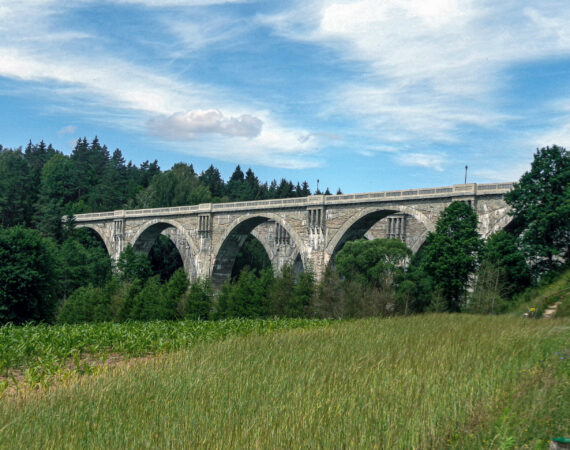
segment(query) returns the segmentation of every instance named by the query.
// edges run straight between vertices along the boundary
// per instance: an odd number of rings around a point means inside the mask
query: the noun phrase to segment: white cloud
[[[504,73],[514,64],[570,54],[570,11],[565,0],[551,0],[539,3],[528,0],[362,0],[308,0],[282,3],[282,11],[272,16],[239,17],[216,7],[216,14],[190,6],[222,5],[226,0],[109,0],[105,2],[150,7],[157,28],[172,37],[172,42],[150,42],[163,52],[161,60],[147,60],[144,52],[136,53],[128,43],[122,48],[111,47],[104,35],[63,26],[67,13],[78,7],[97,4],[96,0],[79,0],[73,3],[50,0],[2,0],[0,10],[0,77],[26,81],[26,91],[55,93],[54,101],[46,102],[51,108],[81,105],[82,114],[95,116],[109,125],[127,127],[140,133],[151,129],[169,148],[229,160],[287,167],[312,167],[323,163],[317,155],[325,142],[333,147],[333,139],[302,124],[300,118],[289,114],[298,106],[268,104],[269,99],[247,98],[256,95],[254,86],[243,90],[188,79],[184,69],[170,67],[167,58],[192,55],[190,64],[202,61],[194,56],[223,41],[217,50],[239,49],[254,28],[267,24],[280,36],[326,48],[326,56],[337,55],[327,62],[329,94],[301,100],[319,105],[318,120],[337,119],[338,130],[332,130],[363,154],[385,148],[394,149],[399,164],[429,167],[442,171],[446,156],[440,152],[429,154],[429,148],[442,143],[465,142],[476,129],[496,130],[518,120],[503,107],[503,89],[509,81]],[[537,146],[566,142],[570,133],[569,111],[557,110],[558,119],[550,121]],[[555,107],[539,104],[535,111],[556,111]],[[266,76],[262,67],[250,76]],[[145,45],[145,35],[136,44]],[[209,62],[215,68],[215,57]]]
[[[249,114],[245,114],[238,117],[225,117],[221,111],[217,110],[195,110],[184,113],[178,112],[166,117],[153,118],[149,122],[149,127],[152,132],[167,139],[179,140],[192,139],[198,134],[213,133],[229,136],[238,136],[252,138],[256,137],[260,134],[263,123],[260,119]]]
[[[286,12],[260,19],[288,39],[308,42],[334,49],[340,60],[347,64],[357,64],[362,73],[358,81],[340,82],[328,99],[327,113],[353,116],[359,119],[372,135],[383,141],[408,142],[420,138],[427,143],[453,142],[462,139],[461,128],[467,126],[473,129],[492,129],[509,123],[514,118],[504,110],[502,103],[506,82],[505,71],[514,64],[542,60],[551,56],[570,55],[570,10],[566,0],[555,0],[541,3],[517,0],[492,1],[468,0],[361,0],[353,1],[323,0],[319,2],[302,2]]]
[[[238,161],[278,168],[295,169],[304,169],[320,167],[324,164],[317,152],[319,143],[311,139],[306,142],[300,142],[291,132],[268,131],[264,129],[258,138],[252,140],[247,138],[230,138],[223,136],[213,139],[200,138],[195,141],[175,145],[179,152],[231,162]]]
[[[405,166],[413,166],[429,168],[437,171],[442,172],[444,168],[447,159],[444,154],[434,153],[404,153],[397,156],[394,160],[399,164]]]
[[[58,135],[74,134],[76,132],[77,128],[77,127],[69,125],[64,127],[58,131]]]
[[[157,8],[172,7],[193,7],[208,6],[232,3],[247,3],[249,0],[109,0],[119,4],[139,4],[144,6]]]
[[[510,162],[496,165],[492,167],[479,168],[470,170],[469,178],[482,183],[486,182],[505,181],[518,181],[524,172],[530,170],[530,162],[522,162],[514,163]]]
[[[292,168],[313,167],[322,163],[308,156],[316,153],[319,140],[309,130],[284,124],[269,112],[252,109],[250,99],[243,99],[227,88],[195,82],[170,71],[167,65],[138,64],[116,49],[108,48],[104,37],[71,31],[61,32],[57,20],[65,15],[72,6],[65,6],[54,0],[33,0],[28,3],[8,0],[0,9],[0,73],[0,77],[30,82],[28,92],[44,93],[49,85],[49,95],[56,95],[56,102],[50,102],[49,108],[71,109],[77,115],[77,105],[81,104],[80,113],[115,127],[125,127],[132,132],[145,132],[149,130],[163,139],[166,146],[197,155],[217,157],[224,160]],[[184,47],[199,32],[198,25],[208,29],[207,17],[199,23],[188,21],[181,15],[178,22],[169,21],[162,16],[155,19],[171,28],[167,29]],[[202,6],[217,3],[213,1],[127,1],[123,3],[139,3],[154,7],[184,5]],[[214,36],[227,23],[218,17],[209,22]],[[175,144],[192,138],[192,147]],[[209,41],[206,32],[200,45],[207,45]],[[74,6],[88,4],[89,0],[74,3]],[[198,138],[208,134],[207,140]],[[221,137],[212,140],[212,135]]]

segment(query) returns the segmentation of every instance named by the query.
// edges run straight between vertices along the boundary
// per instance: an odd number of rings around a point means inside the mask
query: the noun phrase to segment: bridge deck
[[[75,216],[75,222],[87,222],[95,220],[99,221],[108,219],[144,216],[162,216],[219,212],[264,210],[305,207],[313,205],[332,205],[353,204],[375,202],[387,202],[428,199],[440,197],[467,196],[503,194],[512,189],[514,182],[496,183],[478,184],[474,183],[440,187],[403,190],[334,195],[315,195],[306,197],[223,203],[209,203],[197,205],[146,209],[126,210],[81,214]]]

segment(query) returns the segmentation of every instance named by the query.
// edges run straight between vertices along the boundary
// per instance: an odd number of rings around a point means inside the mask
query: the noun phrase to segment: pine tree
[[[24,225],[29,226],[32,221],[32,205],[37,191],[37,184],[34,184],[33,173],[27,161],[21,151],[2,150],[0,153],[0,226],[8,227],[18,225]]]
[[[225,188],[223,180],[218,169],[216,169],[213,165],[209,165],[211,166],[199,176],[200,180],[209,190],[211,194],[214,199],[221,199],[224,195],[224,188]]]

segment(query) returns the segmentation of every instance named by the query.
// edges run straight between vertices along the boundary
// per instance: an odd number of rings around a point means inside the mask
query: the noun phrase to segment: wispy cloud
[[[375,0],[344,1],[325,0],[308,4],[304,2],[285,12],[260,18],[287,39],[309,42],[335,49],[340,60],[360,64],[362,75],[358,81],[342,82],[330,97],[329,114],[349,114],[360,119],[363,125],[381,140],[399,142],[421,139],[426,144],[461,140],[463,127],[487,129],[507,124],[516,119],[502,107],[505,82],[504,71],[513,64],[555,56],[570,55],[570,34],[567,25],[570,21],[570,11],[566,1],[556,0],[539,4],[530,1],[508,0],[499,2],[472,0],[394,0],[379,2]]]
[[[438,154],[432,153],[428,154],[424,153],[404,153],[395,157],[395,161],[399,164],[405,166],[412,166],[429,168],[437,171],[442,172],[445,166],[447,158],[442,154]]]
[[[532,74],[516,72],[515,66],[557,58],[570,58],[570,11],[566,0],[535,2],[528,0],[295,0],[287,3],[214,0],[81,0],[72,3],[55,0],[2,0],[0,10],[0,77],[12,80],[17,89],[10,92],[13,97],[33,93],[43,108],[73,113],[110,127],[144,135],[159,148],[243,163],[292,168],[324,166],[328,157],[349,158],[356,153],[367,157],[385,151],[398,165],[420,167],[439,172],[446,170],[447,154],[469,162],[475,158],[497,161],[495,151],[500,140],[501,152],[520,159],[521,136],[539,146],[555,143],[566,145],[570,131],[570,102],[566,88],[558,105],[537,94],[537,101],[523,109],[512,109],[512,95],[525,95],[511,88],[513,75],[533,84]],[[89,22],[85,14],[100,14],[119,5],[118,14],[133,13],[132,30]],[[252,3],[238,6],[225,3]],[[324,55],[311,59],[308,54]]]
[[[105,38],[71,30],[61,33],[59,23],[73,7],[64,8],[54,0],[33,0],[29,2],[10,1],[0,9],[0,58],[0,77],[50,85],[50,91],[58,93],[57,100],[63,109],[68,99],[72,108],[81,102],[82,114],[106,121],[111,127],[124,126],[143,132],[149,131],[162,139],[167,146],[177,148],[175,141],[193,140],[191,147],[185,147],[183,151],[198,155],[210,155],[214,142],[196,138],[202,135],[222,135],[223,148],[216,153],[220,159],[245,162],[287,167],[312,167],[321,163],[305,156],[316,152],[319,140],[311,137],[311,131],[282,123],[269,111],[264,111],[261,119],[258,110],[244,104],[242,98],[230,89],[195,81],[170,70],[168,65],[151,66],[134,62],[138,58],[125,58],[129,49],[107,48]],[[190,20],[182,14],[178,20],[158,16],[157,21],[169,27],[165,30],[177,38],[183,48],[189,49],[195,36],[201,34],[202,46],[221,39],[224,20],[201,15],[200,19]],[[214,1],[167,0],[161,1],[115,0],[114,3],[135,4],[156,8],[178,6],[206,6],[226,2]],[[75,7],[97,3],[84,0],[76,3]],[[82,47],[80,40],[87,41]]]
[[[170,7],[189,7],[208,6],[232,3],[246,3],[250,0],[109,0],[118,4],[137,4],[149,7],[159,8]]]
[[[64,127],[58,131],[58,135],[64,135],[73,134],[76,132],[77,128],[77,127],[69,125]]]

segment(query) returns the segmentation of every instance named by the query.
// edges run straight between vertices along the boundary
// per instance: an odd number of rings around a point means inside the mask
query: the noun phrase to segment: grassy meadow
[[[439,315],[334,322],[301,328],[205,340],[196,339],[192,345],[129,364],[119,364],[89,376],[75,376],[36,389],[7,394],[0,400],[0,447],[39,448],[187,448],[198,447],[223,448],[373,447],[378,448],[547,448],[551,437],[570,434],[570,319],[532,320],[503,316]]]

